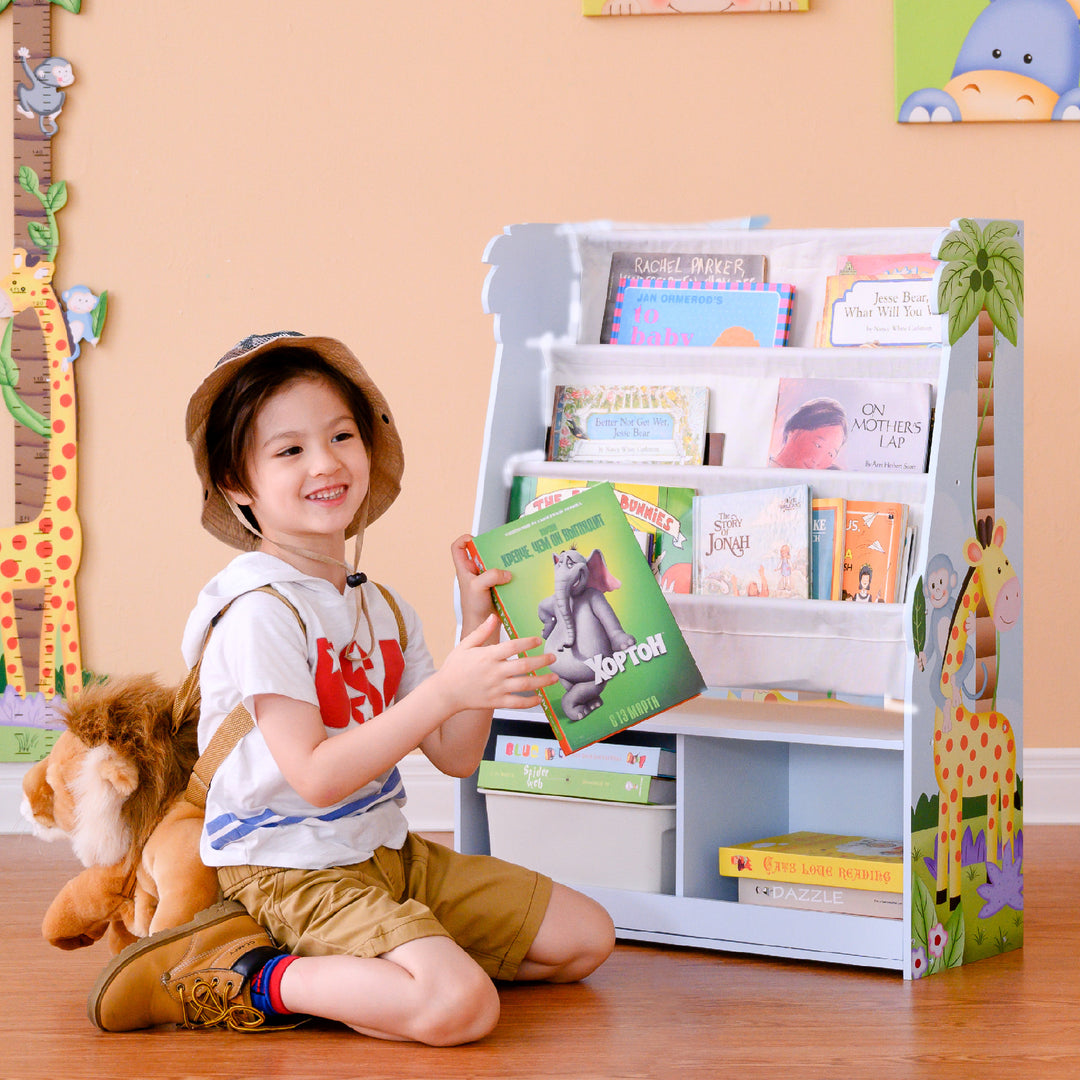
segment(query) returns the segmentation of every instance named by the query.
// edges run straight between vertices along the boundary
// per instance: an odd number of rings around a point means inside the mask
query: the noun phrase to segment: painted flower
[[[912,975],[914,979],[918,979],[924,976],[928,972],[929,966],[925,948],[921,947],[912,950]]]
[[[1024,883],[1022,868],[1023,855],[1021,837],[1017,836],[1016,853],[1012,842],[1004,846],[1002,853],[1002,861],[1000,867],[991,862],[986,863],[987,883],[977,888],[977,892],[987,902],[979,913],[979,919],[986,919],[998,914],[1007,906],[1021,912],[1024,907],[1023,889]]]
[[[931,956],[935,958],[939,958],[943,955],[948,939],[948,935],[945,929],[941,923],[937,923],[928,933],[928,950]]]

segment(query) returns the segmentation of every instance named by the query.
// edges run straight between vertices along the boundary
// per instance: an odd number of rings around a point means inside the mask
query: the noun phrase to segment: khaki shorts
[[[451,936],[492,978],[512,980],[535,938],[550,900],[552,882],[543,875],[489,856],[461,854],[410,832],[401,851],[380,847],[369,860],[351,866],[312,870],[251,866],[218,867],[218,875],[225,897],[239,901],[282,947],[297,955],[347,954],[373,958],[409,941],[432,936]]]

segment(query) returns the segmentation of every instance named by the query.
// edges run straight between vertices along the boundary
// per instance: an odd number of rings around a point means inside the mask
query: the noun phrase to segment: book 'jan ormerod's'
[[[562,747],[568,754],[700,694],[705,684],[667,603],[610,484],[604,483],[474,538],[470,553],[479,566],[509,568],[514,580],[494,590],[496,607],[510,637],[540,636],[545,642],[536,652],[554,653],[559,682],[541,691],[542,707]]]

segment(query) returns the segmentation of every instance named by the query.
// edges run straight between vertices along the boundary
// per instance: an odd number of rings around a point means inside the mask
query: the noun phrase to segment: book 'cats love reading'
[[[719,873],[724,876],[900,893],[903,889],[904,848],[899,842],[855,836],[802,832],[788,834],[719,848]]]
[[[561,746],[569,754],[699,695],[706,685],[610,483],[604,483],[475,537],[467,549],[477,568],[502,567],[514,574],[510,583],[493,590],[496,609],[510,638],[541,636],[544,644],[534,652],[556,654],[552,669],[560,682],[540,690],[541,706]]]

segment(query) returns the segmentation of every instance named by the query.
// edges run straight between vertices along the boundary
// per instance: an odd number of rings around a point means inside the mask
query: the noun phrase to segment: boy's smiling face
[[[338,390],[321,378],[299,378],[285,385],[268,399],[257,416],[247,463],[252,497],[238,491],[229,493],[236,503],[251,507],[264,537],[342,559],[346,532],[368,491],[370,468],[368,453],[350,408]]]

